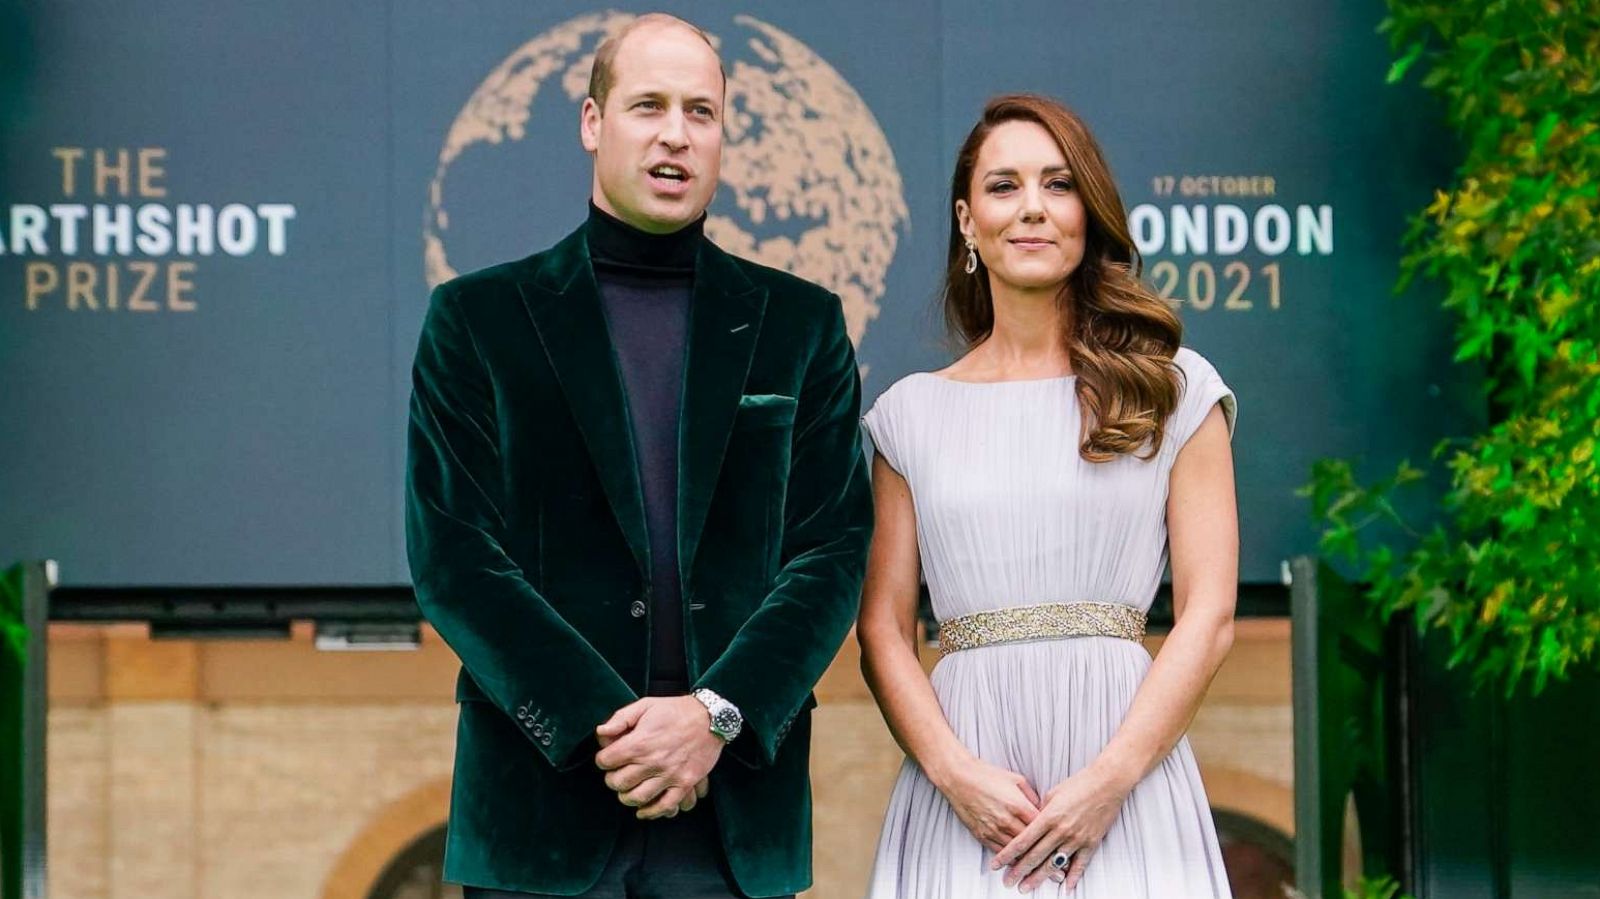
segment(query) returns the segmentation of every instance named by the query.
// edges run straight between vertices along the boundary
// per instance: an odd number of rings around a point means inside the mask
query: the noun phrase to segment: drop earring
[[[978,263],[978,259],[975,250],[975,244],[969,239],[966,244],[968,252],[965,268],[965,272],[970,275],[976,271]]]

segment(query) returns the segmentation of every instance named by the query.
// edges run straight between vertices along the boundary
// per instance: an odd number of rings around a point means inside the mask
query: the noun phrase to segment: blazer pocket
[[[463,668],[458,675],[455,691],[455,702],[460,703],[493,703],[490,699],[484,694]]]
[[[735,427],[783,427],[793,423],[797,407],[797,398],[776,394],[741,395],[735,422]]]

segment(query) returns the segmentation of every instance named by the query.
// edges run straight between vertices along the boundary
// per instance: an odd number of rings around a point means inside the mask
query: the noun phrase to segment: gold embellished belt
[[[1147,616],[1138,609],[1123,604],[1095,602],[1071,602],[1024,606],[980,612],[940,622],[939,639],[941,654],[999,644],[1033,640],[1086,636],[1107,636],[1139,641],[1144,637]]]

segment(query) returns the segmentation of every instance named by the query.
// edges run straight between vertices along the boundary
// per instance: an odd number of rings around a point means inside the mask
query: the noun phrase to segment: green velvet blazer
[[[418,606],[463,662],[456,691],[460,707],[445,873],[449,881],[499,889],[572,895],[593,886],[631,809],[621,806],[594,763],[596,726],[642,694],[649,669],[649,619],[630,613],[635,601],[649,602],[647,526],[625,394],[581,228],[547,252],[454,279],[434,289],[415,359],[408,440],[406,527],[408,554]],[[742,890],[757,898],[798,892],[811,884],[811,811],[808,765],[812,688],[836,654],[856,616],[872,522],[870,493],[859,435],[860,378],[837,296],[799,278],[728,255],[706,240],[699,250],[691,306],[680,434],[677,559],[682,583],[689,676],[740,707],[746,726],[712,771],[710,801],[688,814],[716,813],[729,865]]]

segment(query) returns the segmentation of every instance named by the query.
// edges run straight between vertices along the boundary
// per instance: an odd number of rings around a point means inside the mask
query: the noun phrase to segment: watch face
[[[741,723],[739,714],[731,709],[724,708],[717,711],[713,718],[713,722],[718,730],[728,733],[735,733],[739,730]]]

